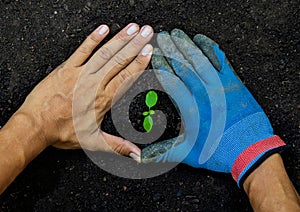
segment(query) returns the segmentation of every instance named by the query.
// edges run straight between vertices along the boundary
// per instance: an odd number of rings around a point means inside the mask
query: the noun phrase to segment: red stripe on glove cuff
[[[238,157],[235,161],[232,167],[231,173],[235,181],[237,181],[239,176],[241,173],[251,161],[252,161],[258,156],[264,152],[281,146],[285,146],[286,144],[282,141],[280,137],[275,135],[271,137],[257,142],[245,149]]]

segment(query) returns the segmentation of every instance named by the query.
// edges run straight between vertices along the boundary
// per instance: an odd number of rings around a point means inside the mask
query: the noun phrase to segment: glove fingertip
[[[173,40],[175,39],[177,40],[175,40],[177,44],[182,45],[187,45],[191,47],[194,46],[196,47],[194,43],[188,35],[183,31],[179,29],[176,28],[171,31],[171,36]]]
[[[208,37],[204,35],[200,34],[198,34],[194,36],[193,40],[195,44],[199,47],[204,54],[210,61],[215,68],[220,72],[222,68],[221,65],[222,58],[220,57],[220,53],[219,55],[216,50],[217,48],[220,52],[219,46],[217,43]]]
[[[169,34],[169,32],[165,30],[162,31],[157,34]]]
[[[171,35],[173,36],[177,36],[178,38],[178,35],[186,35],[183,31],[177,28],[175,28],[171,31]]]

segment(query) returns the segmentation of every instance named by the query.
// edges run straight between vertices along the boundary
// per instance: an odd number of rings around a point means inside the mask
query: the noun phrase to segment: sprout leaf
[[[146,96],[145,102],[148,107],[150,108],[156,105],[158,98],[158,96],[156,92],[154,91],[149,91]]]
[[[150,132],[152,128],[153,124],[153,121],[151,116],[149,115],[150,116],[146,116],[143,123],[143,126],[146,131],[146,132]]]
[[[144,113],[143,111],[143,116],[148,116],[149,114],[148,110],[147,112],[146,110]]]
[[[153,110],[149,110],[148,114],[149,113],[151,115],[155,114],[155,111]]]

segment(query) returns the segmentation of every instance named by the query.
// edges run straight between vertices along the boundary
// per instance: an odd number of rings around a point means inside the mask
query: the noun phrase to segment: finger
[[[139,34],[135,37],[122,49],[115,55],[111,58],[109,62],[105,64],[105,65],[101,70],[101,75],[104,76],[102,81],[102,85],[106,85],[122,70],[138,55],[141,50],[151,39],[153,35],[153,31],[152,27],[148,26],[144,26],[141,30]]]
[[[178,137],[163,141],[150,145],[143,149],[142,148],[141,155],[141,162],[144,163],[155,162],[159,162],[159,159],[163,157],[167,158],[165,160],[165,161],[172,162],[177,162],[181,159],[176,157],[178,156],[176,155],[172,156],[168,155],[170,157],[168,158],[165,154],[166,152],[184,142],[184,137],[183,135],[179,135]]]
[[[69,61],[66,61],[74,66],[81,66],[91,54],[93,51],[97,46],[107,35],[109,31],[109,29],[107,25],[102,25],[99,27],[90,34],[85,40],[71,56],[68,60]]]
[[[215,76],[216,71],[213,66],[208,59],[202,52],[188,36],[182,31],[178,29],[174,29],[171,33],[171,37],[177,47],[188,61],[192,64],[196,72],[201,78],[204,82],[213,82],[214,80],[215,79],[211,76]]]
[[[218,56],[215,50],[215,48],[219,48],[219,45],[214,41],[208,37],[204,35],[200,34],[197,34],[193,39],[194,43],[199,47],[204,54],[210,61],[213,65],[218,71],[221,71],[221,64]],[[220,59],[222,59],[221,57]]]
[[[142,50],[138,56],[125,68],[116,75],[107,85],[105,89],[107,93],[111,94],[112,95],[117,94],[119,97],[123,95],[129,88],[133,83],[147,67],[149,64],[153,50],[153,49],[152,45],[148,44],[142,49]],[[118,92],[117,93],[118,88],[122,85],[122,91]],[[118,97],[113,97],[118,99]],[[125,83],[126,85],[123,84]]]
[[[162,32],[157,35],[157,42],[159,46],[161,51],[163,52],[163,56],[164,56],[168,63],[178,76],[180,76],[182,71],[181,71],[180,67],[175,66],[174,63],[177,62],[177,63],[180,62],[191,70],[194,69],[184,57],[178,49],[172,40],[171,37],[168,32]]]
[[[192,98],[192,95],[190,91],[184,84],[176,75],[173,71],[171,67],[168,63],[166,59],[160,49],[156,48],[153,53],[151,61],[152,65],[154,69],[154,73],[157,79],[168,94],[170,96],[175,98],[177,95],[178,90],[183,90],[183,92],[186,92],[186,97]],[[184,102],[184,100],[182,99],[177,98],[178,103],[179,102]],[[172,99],[171,97],[171,99],[176,106],[177,106],[177,102]],[[182,111],[186,108],[182,107]]]
[[[99,49],[90,59],[87,63],[87,70],[92,73],[96,72],[103,66],[121,49],[134,37],[135,37],[139,30],[139,26],[134,23],[132,23],[128,25],[117,34],[110,40]]]
[[[166,71],[170,73],[175,75],[175,74],[172,69],[163,55],[163,54],[159,48],[155,48],[152,55],[151,62],[153,69],[159,70]]]
[[[123,138],[112,135],[109,134],[102,131],[101,132],[106,144],[109,146],[112,151],[121,155],[128,156],[132,158],[138,162],[140,162],[140,159],[141,151],[136,145],[131,142],[124,139]]]
[[[193,66],[191,65],[189,61],[185,59],[172,40],[169,34],[165,32],[161,33],[157,36],[157,42],[164,56],[168,63],[174,71],[183,81],[193,94],[194,93],[200,93],[199,89],[203,83],[200,78],[194,70]]]
[[[156,162],[184,162],[184,160],[189,154],[192,149],[193,145],[190,145],[188,141],[185,141],[181,143],[180,144],[169,149],[163,154],[159,156],[156,160]]]
[[[241,82],[242,82],[230,64],[224,52],[222,51],[217,43],[208,37],[204,35],[200,34],[198,34],[193,39],[197,46],[202,49],[203,52],[208,58],[217,70],[219,70],[221,74],[222,73],[229,75],[233,75]]]

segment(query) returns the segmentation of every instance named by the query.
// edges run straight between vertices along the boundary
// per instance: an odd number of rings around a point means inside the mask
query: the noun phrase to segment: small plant
[[[155,106],[157,102],[158,98],[158,96],[156,92],[154,91],[149,91],[146,95],[145,102],[149,109],[149,111],[147,111],[143,112],[143,116],[145,116],[143,124],[143,126],[147,133],[150,132],[153,126],[153,119],[152,119],[151,115],[155,114],[155,111],[150,109]]]

